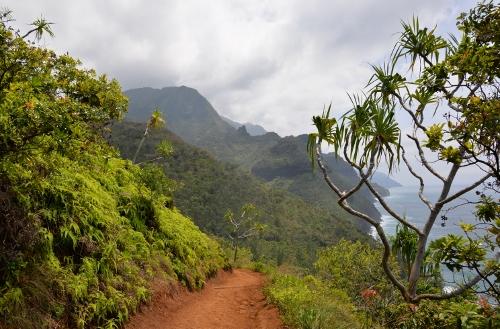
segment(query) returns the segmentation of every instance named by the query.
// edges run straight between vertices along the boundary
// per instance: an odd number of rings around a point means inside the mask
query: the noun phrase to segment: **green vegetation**
[[[384,247],[382,265],[387,277],[407,302],[417,304],[424,299],[439,300],[458,296],[480,285],[490,297],[500,301],[500,252],[500,215],[497,196],[500,183],[499,167],[500,141],[500,76],[499,72],[500,36],[500,6],[491,2],[479,4],[469,12],[460,16],[457,25],[462,33],[460,40],[452,36],[449,40],[435,34],[435,29],[420,27],[418,19],[403,24],[403,29],[387,63],[381,66],[373,66],[374,72],[363,93],[350,96],[353,108],[339,118],[330,118],[330,107],[320,116],[312,117],[317,132],[310,134],[307,146],[311,160],[316,161],[333,195],[338,197],[338,204],[348,212],[374,227]],[[388,205],[369,179],[382,161],[390,171],[402,168],[409,171],[419,183],[418,193],[421,201],[429,210],[428,217],[423,219],[424,227],[418,227]],[[449,235],[432,242],[428,251],[429,236],[439,214],[446,221],[446,214],[441,213],[453,202],[474,189],[482,197],[477,204],[476,224],[462,224],[463,236]],[[381,205],[402,227],[399,232],[405,241],[396,239],[397,245],[393,248],[378,219],[355,205],[350,198],[360,192],[363,187],[368,188]],[[426,280],[427,258],[430,253],[435,261],[445,265],[451,270],[463,274],[464,280],[457,283],[457,288],[447,292],[419,292],[419,286]],[[323,142],[331,145],[359,174],[358,184],[348,189],[330,175],[321,148]],[[442,190],[437,201],[428,200],[425,196],[425,187],[431,180],[429,176],[439,181]],[[391,269],[389,262],[394,251],[405,264],[406,276],[400,277]],[[473,166],[480,174],[477,180],[458,190],[451,188],[471,173],[463,170]],[[419,164],[427,175],[422,175],[405,154],[409,144],[417,148]],[[398,114],[409,116],[413,129],[405,136],[400,132]],[[437,163],[447,170],[437,170]]]
[[[250,204],[245,204],[241,209],[239,214],[235,215],[230,209],[226,212],[224,218],[231,226],[230,232],[227,234],[230,239],[234,250],[233,263],[235,263],[237,259],[238,251],[242,241],[258,234],[265,230],[266,226],[263,224],[256,221],[258,215],[258,211],[254,205]]]
[[[362,328],[360,316],[356,314],[354,306],[345,292],[337,289],[332,289],[324,282],[312,276],[308,276],[301,278],[291,275],[284,274],[278,272],[271,274],[271,283],[266,292],[273,304],[277,305],[283,315],[283,319],[287,324],[296,328],[311,329],[315,329]]]
[[[234,165],[222,163],[216,160],[206,152],[185,143],[166,129],[151,131],[144,144],[137,162],[144,162],[157,159],[157,146],[166,140],[172,144],[173,152],[169,158],[154,161],[165,173],[169,178],[175,180],[174,203],[182,212],[192,218],[198,226],[207,232],[225,238],[230,229],[229,224],[223,219],[227,208],[236,213],[245,203],[252,203],[258,207],[260,215],[259,221],[267,226],[262,234],[244,242],[243,246],[249,247],[256,259],[262,258],[277,265],[288,263],[309,268],[314,261],[317,248],[333,244],[342,237],[355,240],[364,240],[368,238],[344,218],[308,204],[295,195],[269,186],[249,174],[242,171]],[[113,125],[112,143],[117,146],[124,157],[131,158],[142,135],[143,124],[124,121]]]
[[[226,264],[219,246],[172,206],[171,198],[163,192],[164,187],[151,182],[168,180],[150,168],[143,169],[119,157],[116,151],[106,144],[102,136],[108,123],[120,117],[128,104],[118,84],[81,67],[78,61],[66,55],[59,56],[49,50],[37,47],[28,40],[33,34],[21,35],[8,26],[10,16],[4,12],[0,17],[0,64],[2,73],[0,80],[0,239],[0,327],[15,328],[86,328],[91,327],[118,328],[151,294],[149,282],[156,277],[172,280],[179,280],[192,289],[200,288],[206,279]],[[47,23],[38,21],[42,31],[47,29]]]
[[[284,313],[285,320],[292,326],[300,328],[328,328],[351,327],[376,328],[497,328],[500,324],[498,305],[489,303],[499,300],[499,228],[500,222],[498,201],[495,197],[499,187],[499,98],[498,71],[500,7],[490,2],[481,4],[459,18],[458,25],[463,33],[462,39],[447,40],[434,34],[434,30],[420,27],[417,19],[410,24],[403,24],[403,31],[391,55],[391,62],[381,67],[375,67],[366,92],[351,96],[354,108],[340,118],[330,118],[330,108],[312,119],[318,131],[309,135],[307,148],[313,163],[317,163],[329,187],[338,198],[338,204],[347,211],[374,226],[381,241],[381,245],[373,247],[359,242],[342,241],[319,252],[313,275],[299,276],[275,274],[267,293]],[[379,190],[371,181],[371,176],[383,160],[390,171],[400,167],[400,158],[420,184],[419,197],[431,210],[424,228],[419,228],[385,204]],[[461,224],[463,236],[449,235],[427,244],[430,231],[444,205],[479,187],[477,194],[481,196],[476,208],[477,224]],[[398,109],[410,115],[415,129],[406,136],[417,148],[423,168],[443,183],[441,197],[434,203],[425,198],[426,179],[418,174],[406,157],[396,116]],[[350,197],[360,192],[365,187],[400,224],[394,237],[388,237],[375,217],[356,206]],[[327,165],[328,157],[320,153],[323,141],[332,146],[359,174],[358,184],[349,187],[332,175]],[[464,189],[450,193],[450,187],[463,168],[477,165],[485,174]],[[464,273],[464,281],[450,291],[442,291],[437,264],[444,264],[451,270]],[[449,174],[444,175],[434,169],[434,159],[448,163]],[[409,59],[410,68],[416,79],[396,71]],[[436,123],[443,116],[444,122]],[[343,320],[349,318],[347,326]]]
[[[422,301],[419,305],[407,304],[385,276],[383,270],[379,265],[383,249],[357,242],[342,241],[319,252],[314,274],[305,276],[286,274],[267,269],[272,281],[266,291],[268,298],[279,307],[287,324],[297,328],[309,329],[346,328],[397,328],[414,329],[427,328],[431,329],[446,328],[496,328],[500,322],[500,318],[495,308],[485,299],[470,294],[445,301]],[[396,272],[400,271],[396,261],[391,259],[391,268]],[[429,291],[437,287],[422,286],[418,289]]]
[[[271,282],[265,293],[280,309],[288,325],[299,328],[499,328],[498,308],[489,303],[499,299],[499,275],[500,207],[496,198],[487,193],[498,193],[499,179],[499,6],[485,2],[458,19],[463,38],[447,40],[420,26],[417,20],[405,25],[388,64],[375,68],[366,93],[352,96],[353,109],[341,118],[330,118],[330,109],[312,119],[318,131],[308,136],[282,138],[272,133],[250,137],[244,128],[234,129],[224,123],[206,100],[189,88],[143,89],[130,91],[135,116],[141,120],[140,109],[158,107],[146,124],[119,121],[128,106],[118,82],[82,68],[79,61],[35,45],[44,33],[52,35],[51,24],[39,18],[25,34],[10,28],[10,12],[0,12],[0,289],[0,328],[118,328],[153,294],[151,283],[156,278],[197,290],[233,257],[235,266],[247,266],[253,259],[256,270],[276,266],[284,272],[270,271]],[[381,161],[394,171],[402,161],[420,183],[420,198],[431,210],[426,226],[420,229],[390,208],[381,196],[388,192],[370,180]],[[444,205],[483,185],[475,214],[478,224],[462,224],[463,236],[448,235],[427,245],[429,233]],[[425,183],[407,159],[395,113],[399,108],[410,115],[415,130],[408,135],[417,148],[424,168],[444,184],[440,199],[433,203],[424,198]],[[443,264],[453,271],[472,270],[476,276],[450,292],[443,292],[436,265]],[[485,175],[464,189],[450,194],[451,184],[464,166],[479,166]],[[400,224],[394,238],[386,236],[372,203],[376,199]],[[203,147],[228,164],[218,161],[205,151],[189,145],[161,126],[160,110],[175,108],[166,115],[174,129],[191,143]],[[257,205],[264,230],[250,239],[243,239],[261,230],[249,214],[248,202]],[[428,156],[446,163],[451,170],[446,177],[434,170]],[[321,154],[322,141],[334,146],[346,159]],[[396,72],[406,57],[417,79]],[[370,225],[375,227],[382,244],[370,240],[365,234]],[[312,161],[316,160],[322,172],[311,173],[306,144]],[[105,140],[113,124],[111,140],[127,160]],[[190,217],[216,239],[208,237],[183,213]],[[479,282],[485,289],[479,297],[473,289]],[[365,219],[365,225],[352,224],[355,217]],[[329,186],[319,185],[324,176]],[[235,241],[233,245],[225,238],[228,234]],[[331,201],[330,188],[338,203]]]
[[[222,119],[208,101],[194,89],[182,86],[159,89],[143,88],[126,91],[130,104],[126,119],[145,123],[149,118],[150,108],[157,108],[164,114],[169,123],[169,129],[187,143],[208,151],[217,160],[237,165],[241,169],[254,175],[274,187],[294,194],[318,207],[331,212],[333,218],[341,217],[347,219],[364,232],[369,233],[369,226],[359,221],[336,204],[328,192],[328,188],[322,184],[320,174],[312,172],[305,148],[307,140],[307,135],[281,137],[274,133],[269,133],[259,136],[251,136],[244,127],[235,129]],[[357,178],[356,172],[343,160],[332,155],[328,159],[329,174],[347,188],[352,187]],[[373,205],[374,197],[364,189],[351,199],[359,208],[376,218],[381,216]]]

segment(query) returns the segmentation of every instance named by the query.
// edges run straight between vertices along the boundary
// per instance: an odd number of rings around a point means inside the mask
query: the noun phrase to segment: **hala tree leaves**
[[[340,118],[340,125],[336,118],[330,118],[330,108],[320,117],[313,117],[313,122],[318,132],[310,134],[308,140],[308,152],[311,159],[314,163],[315,155],[315,144],[324,142],[334,147],[335,153],[343,152],[348,161],[362,168],[366,166],[370,158],[374,158],[378,165],[383,158],[386,163],[390,171],[394,168],[400,157],[400,130],[394,115],[394,107],[381,106],[371,97],[363,98],[355,95],[350,98],[353,103],[353,109],[349,111]]]

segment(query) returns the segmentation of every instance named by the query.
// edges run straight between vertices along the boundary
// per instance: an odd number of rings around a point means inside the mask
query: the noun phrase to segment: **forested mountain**
[[[236,212],[244,203],[254,203],[260,211],[260,221],[268,225],[262,236],[248,241],[248,245],[257,257],[264,257],[279,264],[285,262],[306,266],[310,266],[315,257],[317,248],[329,245],[337,241],[342,237],[354,240],[366,239],[365,235],[354,227],[350,219],[336,212],[314,206],[289,192],[272,187],[247,172],[243,171],[235,165],[222,162],[217,160],[207,152],[184,142],[174,134],[165,129],[151,132],[144,144],[138,159],[139,163],[157,158],[154,147],[164,140],[169,140],[173,145],[174,152],[169,158],[158,161],[169,178],[176,180],[177,187],[174,193],[174,205],[194,220],[196,224],[206,231],[225,238],[229,231],[223,216],[228,208]],[[134,153],[145,128],[144,124],[128,122],[114,124],[111,142],[120,149],[122,156],[130,158]]]
[[[318,206],[332,211],[337,217],[351,217],[336,205],[335,199],[317,173],[313,173],[310,161],[306,153],[306,135],[281,137],[275,133],[271,132],[258,136],[251,136],[245,127],[234,128],[217,114],[215,110],[206,99],[194,89],[183,86],[159,89],[147,88],[134,89],[126,92],[129,99],[129,111],[126,119],[134,121],[145,122],[154,108],[158,108],[166,118],[169,129],[187,142],[206,150],[216,158],[222,161],[232,163],[275,186],[286,190],[299,196],[304,200]],[[352,185],[357,176],[350,166],[343,159],[328,155],[328,164],[332,178],[345,187]],[[373,205],[374,199],[367,193],[361,193],[353,197],[354,203],[364,211],[375,217],[381,216]],[[367,225],[359,224],[362,229],[367,231]]]

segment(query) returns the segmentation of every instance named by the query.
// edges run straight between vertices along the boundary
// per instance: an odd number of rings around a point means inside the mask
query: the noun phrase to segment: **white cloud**
[[[5,6],[13,10],[17,25],[24,31],[31,20],[42,15],[54,23],[56,37],[43,39],[44,45],[80,58],[84,64],[119,80],[125,89],[145,86],[160,87],[175,85],[186,85],[197,89],[210,100],[219,113],[241,122],[254,122],[282,135],[306,133],[311,130],[311,116],[321,112],[323,105],[333,102],[334,110],[343,111],[349,106],[346,91],[356,91],[363,87],[371,73],[369,63],[379,63],[389,54],[402,21],[419,15],[423,24],[432,25],[438,24],[440,33],[453,32],[456,15],[474,5],[475,1],[441,0],[404,1],[400,0],[374,0],[356,1],[348,0],[208,1],[112,0],[65,1],[47,0],[7,0]]]
[[[442,0],[406,1],[397,0],[335,1],[322,0],[304,1],[179,1],[103,1],[7,0],[6,6],[13,10],[19,26],[25,29],[28,22],[41,14],[55,23],[56,38],[43,40],[46,45],[81,58],[85,64],[118,79],[125,88],[148,86],[159,87],[174,85],[186,85],[196,88],[210,100],[219,112],[239,121],[258,123],[283,135],[304,133],[310,130],[310,117],[319,112],[324,104],[332,101],[336,109],[343,110],[347,105],[346,90],[358,90],[371,74],[368,63],[379,62],[388,54],[402,20],[418,14],[426,24],[443,24],[446,31],[453,27],[456,13],[473,5],[472,1],[449,1]]]

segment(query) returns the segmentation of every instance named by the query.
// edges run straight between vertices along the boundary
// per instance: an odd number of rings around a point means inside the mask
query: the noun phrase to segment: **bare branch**
[[[442,294],[422,294],[418,295],[414,298],[413,299],[414,302],[418,302],[423,299],[438,300],[448,299],[452,297],[458,296],[463,293],[467,290],[471,288],[479,282],[481,281],[484,275],[489,275],[493,273],[488,273],[486,274],[476,275],[473,279],[458,288],[446,293]]]
[[[470,185],[450,196],[445,199],[438,202],[435,204],[441,206],[454,200],[458,198],[464,194],[472,190],[483,183],[484,182],[488,179],[493,176],[491,173],[489,173],[473,184]]]
[[[489,276],[495,273],[495,269],[483,269],[481,272],[479,269],[475,268],[478,274],[468,282],[462,285],[458,288],[451,291],[447,293],[441,294],[423,294],[416,296],[413,300],[414,302],[418,302],[423,299],[440,300],[446,299],[457,296],[461,294],[467,290],[472,288],[475,285]],[[497,261],[500,257],[500,253],[498,253],[494,256]]]
[[[317,142],[316,151],[317,161],[318,165],[322,172],[324,178],[327,184],[335,193],[338,197],[342,197],[343,194],[339,187],[336,186],[330,178],[327,172],[327,170],[325,166],[322,161],[321,152],[321,144]],[[376,221],[371,222],[371,220],[368,221],[373,225],[375,225]]]
[[[373,170],[375,166],[375,157],[376,153],[374,151],[370,158],[370,165],[366,173],[363,172],[363,169],[351,160],[348,155],[345,146],[344,149],[344,156],[347,162],[353,167],[358,169],[359,174],[361,178],[357,185],[350,190],[346,193],[343,193],[342,197],[337,202],[341,203],[352,195],[358,190],[360,189],[363,184],[366,184],[372,194],[376,197],[379,202],[387,212],[402,224],[407,226],[416,232],[421,236],[422,233],[418,228],[407,221],[401,216],[394,211],[385,201],[381,195],[380,195],[369,181],[369,177],[371,177]]]
[[[432,211],[433,207],[431,203],[423,194],[424,188],[425,186],[423,178],[416,173],[413,168],[410,164],[406,157],[404,148],[403,147],[402,156],[403,160],[411,174],[416,178],[419,180],[419,186],[420,184],[419,190],[419,194],[418,192],[419,197],[424,204]]]
[[[398,99],[399,103],[404,110],[411,116],[412,120],[416,126],[422,130],[422,131],[426,131],[427,129],[426,127],[422,125],[420,121],[417,117],[415,113],[405,104],[401,96],[397,94],[394,94],[394,96]]]
[[[352,166],[356,168],[357,168],[360,173],[361,178],[357,185],[352,188],[351,190],[346,193],[344,192],[342,196],[338,201],[340,203],[347,199],[348,198],[361,188],[363,184],[368,180],[364,177],[362,168],[353,162],[348,156],[346,150],[346,148],[344,148],[344,155],[346,159],[347,162]],[[370,158],[370,165],[367,171],[366,177],[367,176],[367,177],[371,176],[372,173],[375,165],[374,160],[375,156],[375,152],[373,152]]]
[[[431,167],[427,160],[425,159],[425,155],[421,146],[420,143],[417,138],[408,134],[407,133],[407,137],[411,139],[415,142],[416,147],[417,147],[421,163],[423,164],[428,171],[443,182],[446,182],[444,181],[447,180]]]
[[[375,153],[373,153],[370,160],[370,165],[369,169],[365,174],[361,168],[357,169],[362,179],[360,181],[361,185],[363,182],[368,187],[370,191],[376,198],[385,210],[394,218],[399,222],[415,231],[420,237],[423,233],[415,226],[407,221],[401,216],[394,211],[385,201],[384,199],[373,186],[369,180],[369,178],[372,174],[373,169],[375,165],[374,159],[375,157]],[[339,202],[343,201],[342,198]],[[348,197],[347,195],[344,199]]]

